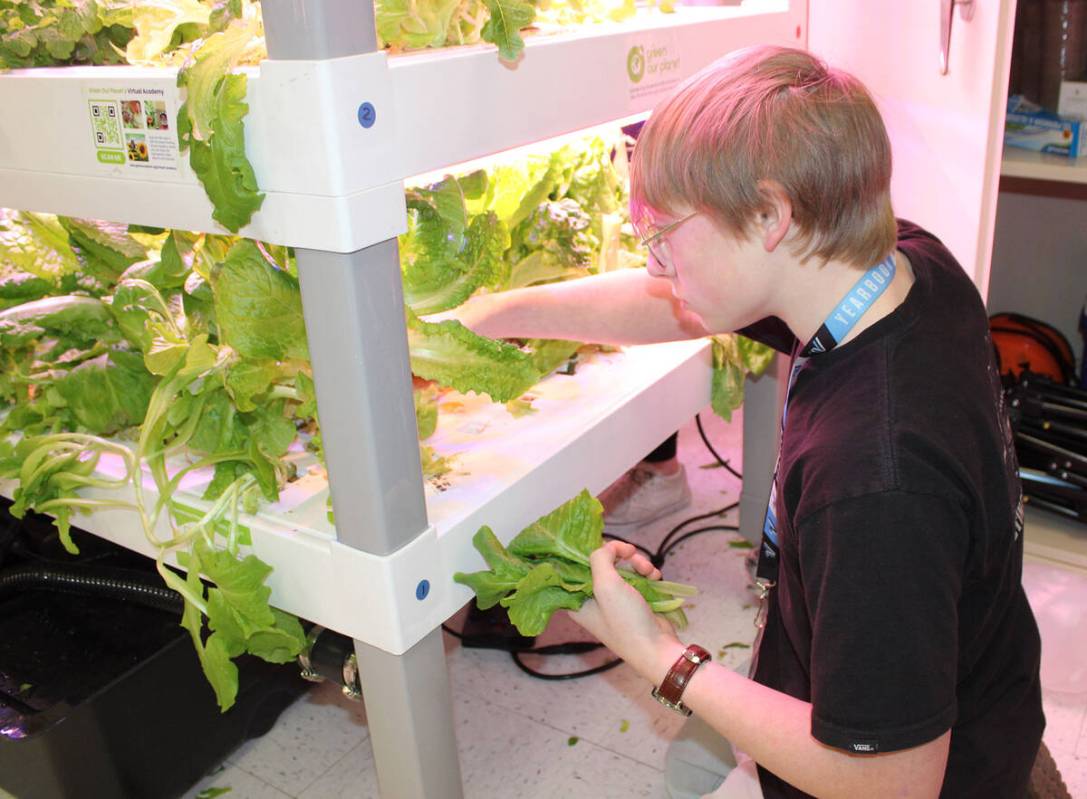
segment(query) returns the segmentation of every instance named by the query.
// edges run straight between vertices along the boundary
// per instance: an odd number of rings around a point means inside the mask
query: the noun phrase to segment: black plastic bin
[[[293,664],[273,665],[248,656],[238,660],[240,688],[236,703],[228,713],[220,713],[213,693],[202,673],[187,632],[179,626],[179,614],[112,597],[77,595],[46,589],[0,593],[0,786],[19,799],[54,799],[100,797],[164,799],[181,795],[246,739],[267,733],[283,709],[309,687]],[[78,559],[59,552],[51,528],[40,519],[14,525],[4,509],[0,513],[7,528],[6,551],[0,551],[0,574],[36,566],[110,571],[132,575],[152,586],[158,579],[149,561],[87,534],[77,538],[82,551]]]

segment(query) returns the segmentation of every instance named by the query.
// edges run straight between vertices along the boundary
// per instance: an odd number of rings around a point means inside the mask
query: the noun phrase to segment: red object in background
[[[990,317],[990,331],[1000,373],[1018,378],[1024,370],[1044,376],[1064,385],[1075,383],[1075,361],[1073,351],[1066,337],[1055,328],[1043,322],[1013,313],[1001,313]]]

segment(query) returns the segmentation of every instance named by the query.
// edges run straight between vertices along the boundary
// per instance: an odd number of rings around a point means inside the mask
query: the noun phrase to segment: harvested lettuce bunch
[[[579,495],[530,525],[504,547],[489,527],[483,526],[472,539],[489,569],[469,574],[457,572],[453,579],[475,591],[478,608],[485,610],[496,605],[506,608],[511,622],[523,636],[532,637],[542,633],[557,609],[577,610],[592,594],[592,577],[588,556],[603,544],[603,508],[586,490]],[[686,618],[681,608],[686,598],[698,593],[692,586],[650,579],[621,568],[622,577],[640,592],[652,609],[680,628],[686,626]]]

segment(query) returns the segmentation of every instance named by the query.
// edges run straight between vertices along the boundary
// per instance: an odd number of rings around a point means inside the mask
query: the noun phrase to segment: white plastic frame
[[[804,4],[766,1],[710,8],[680,7],[675,14],[645,13],[626,23],[591,26],[576,32],[529,36],[524,55],[515,66],[502,63],[491,45],[387,57],[384,52],[319,61],[268,61],[247,70],[249,114],[246,119],[247,150],[266,200],[242,235],[273,243],[334,252],[352,252],[403,233],[407,222],[401,181],[411,176],[649,110],[680,81],[729,50],[756,42],[803,43],[806,23]],[[196,231],[223,232],[200,185],[183,158],[178,170],[131,179],[122,168],[108,169],[97,163],[86,104],[89,88],[112,84],[153,90],[175,108],[179,101],[175,70],[126,67],[15,70],[0,76],[0,206]],[[640,47],[645,67],[636,83],[628,61]],[[374,109],[373,125],[360,125],[360,110],[365,102]]]

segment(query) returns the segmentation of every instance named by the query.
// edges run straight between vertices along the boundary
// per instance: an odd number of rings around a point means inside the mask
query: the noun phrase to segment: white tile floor
[[[662,772],[667,742],[682,720],[649,698],[649,687],[624,666],[597,676],[566,683],[538,681],[523,675],[502,652],[463,649],[447,636],[446,645],[465,795],[469,799],[552,799],[625,799],[629,797],[666,798]],[[337,799],[378,797],[363,705],[344,699],[333,686],[317,686],[287,710],[270,733],[241,747],[229,757],[221,770],[207,777],[184,796],[193,799],[209,787],[232,788],[226,799]],[[681,544],[665,566],[666,578],[696,584],[703,590],[689,612],[690,626],[682,636],[718,652],[725,663],[736,667],[748,658],[748,650],[726,644],[751,642],[753,608],[742,563],[744,550],[728,547],[735,534],[709,533]],[[1087,798],[1087,693],[1046,691],[1045,706],[1049,722],[1046,739],[1073,796]],[[653,548],[679,520],[736,502],[740,484],[723,470],[701,468],[712,461],[692,423],[681,432],[680,451],[695,495],[692,507],[639,533],[636,540]],[[740,465],[740,426],[738,416],[731,426],[705,417],[708,433],[721,454]],[[596,656],[552,658],[538,668],[554,671],[577,670],[600,661]],[[582,636],[570,622],[553,625],[543,642]],[[1087,646],[1078,651],[1087,660]]]

